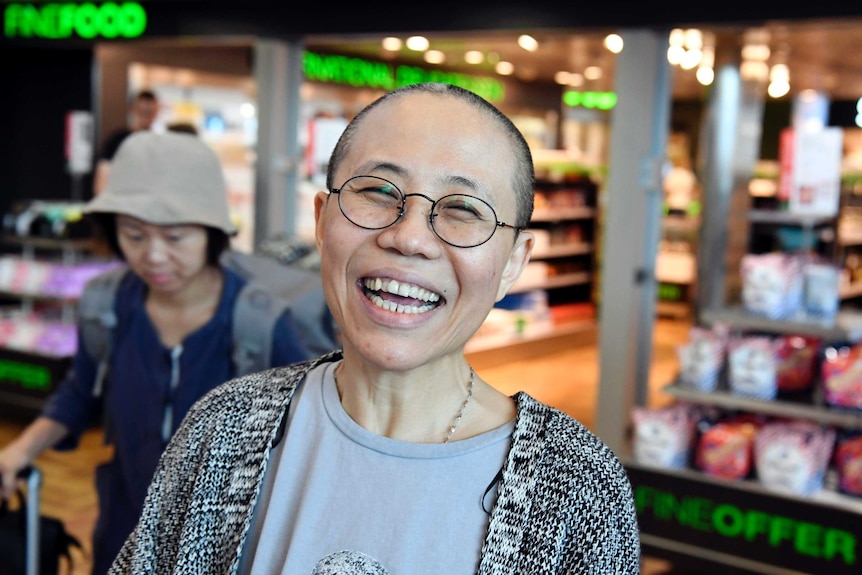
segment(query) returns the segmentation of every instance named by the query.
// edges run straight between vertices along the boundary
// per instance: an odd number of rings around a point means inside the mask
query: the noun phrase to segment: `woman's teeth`
[[[397,313],[414,314],[423,313],[433,309],[441,297],[437,294],[415,285],[399,282],[395,280],[386,280],[379,278],[369,278],[364,280],[364,286],[371,291],[366,295],[375,305],[385,310]],[[371,292],[383,292],[426,303],[422,305],[416,305],[412,303],[400,303],[385,299],[376,293]]]

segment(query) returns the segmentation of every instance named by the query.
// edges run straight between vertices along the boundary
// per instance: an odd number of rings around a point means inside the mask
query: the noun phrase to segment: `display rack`
[[[58,356],[0,346],[0,410],[6,416],[28,419],[39,413],[45,400],[63,379],[71,365],[71,355]],[[32,261],[47,259],[65,265],[79,263],[84,256],[97,250],[98,244],[89,239],[63,239],[29,236],[6,236],[0,237],[4,245],[20,248],[22,259]],[[25,316],[37,311],[56,310],[59,322],[68,323],[74,322],[76,314],[76,298],[51,295],[30,291],[3,290],[0,295],[5,300],[16,302],[14,311]]]
[[[522,275],[509,291],[509,298],[516,298],[540,290],[547,303],[547,312],[544,317],[539,317],[529,309],[524,310],[524,321],[517,329],[488,334],[489,330],[481,330],[468,344],[466,350],[472,361],[481,364],[484,357],[490,365],[498,362],[502,351],[507,360],[534,357],[539,352],[547,353],[575,345],[589,345],[595,342],[596,326],[594,297],[598,280],[596,258],[597,248],[599,178],[597,172],[574,166],[563,165],[552,174],[537,170],[535,206],[529,230],[536,238],[530,262]]]
[[[754,481],[721,480],[695,470],[671,470],[625,461],[636,495],[644,552],[695,566],[712,573],[759,573],[773,575],[821,574],[840,575],[862,573],[862,500],[826,488],[812,497],[788,495],[768,490]],[[744,397],[725,391],[701,392],[673,382],[662,390],[681,401],[736,411],[803,420],[849,430],[862,430],[862,412],[829,407],[824,403],[819,385],[809,398],[762,400]],[[748,313],[740,304],[699,311],[699,323],[708,326],[721,325],[735,332],[815,336],[825,344],[862,342],[862,312],[843,308],[830,320],[807,319],[777,320]],[[794,214],[770,210],[750,210],[747,215],[750,226],[749,253],[798,249],[811,250],[833,258],[839,220],[833,216]]]

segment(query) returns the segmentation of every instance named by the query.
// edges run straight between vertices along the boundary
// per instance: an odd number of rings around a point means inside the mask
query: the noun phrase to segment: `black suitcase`
[[[13,575],[56,575],[59,571],[61,556],[67,559],[70,574],[72,568],[70,549],[73,546],[81,548],[80,543],[66,531],[60,520],[40,515],[41,505],[42,471],[32,465],[19,474],[19,479],[26,484],[26,498],[19,489],[19,509],[11,512],[7,502],[3,501],[0,519],[0,573],[7,575],[7,570]]]

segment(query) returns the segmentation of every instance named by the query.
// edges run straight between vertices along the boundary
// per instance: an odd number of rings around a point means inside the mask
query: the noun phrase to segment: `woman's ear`
[[[315,232],[315,236],[318,250],[320,250],[322,246],[324,233],[323,216],[324,210],[329,197],[328,193],[320,191],[315,194],[314,201]]]
[[[506,262],[502,275],[495,301],[499,302],[504,297],[523,271],[529,260],[533,248],[534,238],[531,232],[521,231],[518,236]]]

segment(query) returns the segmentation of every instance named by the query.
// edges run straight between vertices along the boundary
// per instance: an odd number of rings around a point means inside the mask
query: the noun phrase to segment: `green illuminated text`
[[[495,79],[468,75],[440,70],[429,70],[417,67],[404,65],[394,67],[385,63],[369,61],[359,58],[337,55],[323,55],[306,51],[303,57],[303,72],[307,80],[386,90],[390,90],[401,86],[425,82],[440,82],[458,86],[471,91],[493,102],[501,101],[505,94],[503,84]]]
[[[617,104],[617,95],[613,92],[598,92],[588,91],[584,92],[576,91],[566,91],[563,96],[563,100],[566,105],[572,107],[580,107],[604,110],[610,110]]]
[[[75,35],[84,39],[103,38],[133,38],[141,36],[146,28],[147,16],[143,7],[135,2],[118,3],[108,2],[103,4],[86,3],[10,4],[4,9],[4,33],[6,37],[60,39],[69,38]]]
[[[638,486],[635,491],[636,506],[639,514],[647,514],[660,521],[673,522],[685,527],[725,537],[763,544],[776,548],[787,542],[798,554],[830,561],[842,561],[847,565],[856,565],[858,541],[853,534],[843,530],[753,509],[744,509],[732,504],[699,497],[679,497],[670,492],[646,486]]]
[[[50,388],[51,378],[50,372],[46,367],[10,360],[0,360],[0,382],[17,384],[26,389],[48,390]]]

